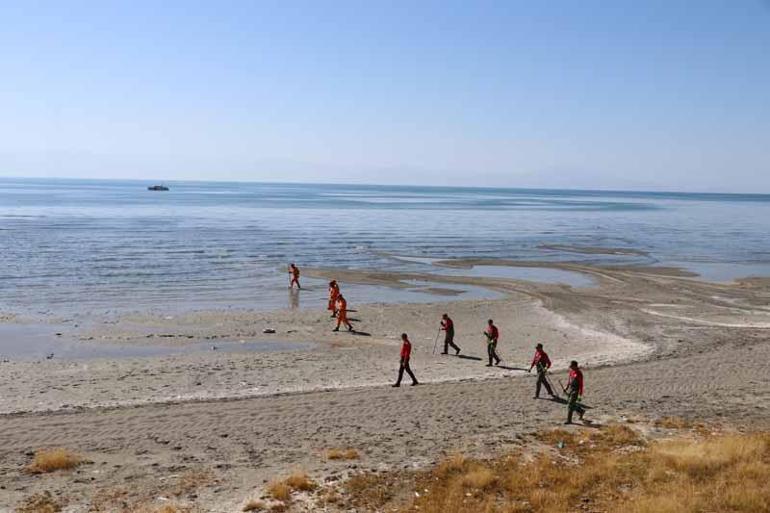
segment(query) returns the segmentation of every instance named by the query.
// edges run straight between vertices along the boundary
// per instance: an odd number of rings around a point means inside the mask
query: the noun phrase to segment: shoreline
[[[759,305],[740,306],[750,298],[753,289],[765,290],[765,279],[723,284],[694,280],[684,271],[669,268],[591,266],[572,263],[521,262],[495,259],[461,259],[436,263],[456,267],[480,265],[556,268],[593,276],[596,283],[591,288],[513,279],[334,269],[307,269],[306,275],[316,278],[336,278],[345,283],[391,286],[411,279],[488,288],[504,295],[500,299],[439,302],[352,305],[359,334],[329,333],[332,323],[324,310],[286,309],[267,312],[244,310],[202,310],[173,316],[150,312],[96,321],[54,338],[96,348],[178,348],[181,354],[164,354],[141,357],[17,360],[1,363],[6,371],[0,383],[12,392],[0,401],[0,413],[48,411],[252,397],[381,386],[392,380],[398,334],[407,330],[415,344],[415,370],[422,381],[433,383],[491,379],[523,373],[535,342],[544,342],[558,370],[574,357],[590,368],[654,359],[677,353],[684,339],[664,334],[667,324],[695,324],[689,329],[763,329],[770,326],[770,318]],[[475,361],[449,362],[430,354],[441,312],[448,310],[459,324],[457,341]],[[502,331],[500,353],[507,362],[505,372],[480,366],[485,352],[477,339],[487,317],[495,318]],[[690,304],[666,301],[670,289],[689,288]],[[734,295],[727,305],[714,303],[714,290]],[[236,346],[234,351],[202,351],[205,344]],[[700,320],[693,312],[710,303],[713,316]],[[265,346],[265,351],[238,351],[237,344]],[[747,323],[746,308],[752,309],[757,320]],[[600,313],[611,308],[611,322]],[[282,352],[286,344],[299,346]],[[638,289],[636,295],[624,289]],[[268,327],[276,333],[262,333]]]

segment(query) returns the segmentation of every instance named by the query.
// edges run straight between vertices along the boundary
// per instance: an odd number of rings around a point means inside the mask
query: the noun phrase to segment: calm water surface
[[[146,182],[120,181],[0,179],[0,311],[44,313],[93,312],[221,306],[261,308],[318,306],[326,294],[321,280],[307,280],[308,289],[298,296],[287,293],[285,267],[290,260],[302,266],[373,268],[398,271],[443,272],[423,263],[393,258],[390,254],[441,258],[476,257],[620,264],[677,265],[691,268],[711,279],[727,280],[747,274],[770,275],[770,196],[452,188],[235,183],[169,182],[170,192],[149,192]],[[431,296],[417,290],[391,291],[376,288],[346,286],[351,302],[429,300]],[[541,248],[549,244],[634,248],[649,255],[596,255]],[[483,297],[483,291],[469,289],[459,297]]]

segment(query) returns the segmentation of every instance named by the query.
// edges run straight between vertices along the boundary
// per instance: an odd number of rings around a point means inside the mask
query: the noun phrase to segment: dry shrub
[[[291,498],[291,494],[292,490],[285,482],[281,481],[273,481],[268,484],[267,488],[267,492],[269,496],[276,500],[283,501],[287,501]]]
[[[316,485],[308,476],[306,472],[300,470],[296,470],[284,480],[285,484],[290,487],[292,491],[309,491],[314,489]]]
[[[267,487],[267,492],[273,499],[281,501],[290,501],[292,492],[301,491],[310,491],[316,489],[316,483],[312,481],[304,471],[296,470],[291,474],[282,480],[275,480],[269,483]]]
[[[18,513],[57,513],[62,510],[62,505],[55,501],[49,492],[45,490],[45,492],[33,495],[25,499],[15,510]]]
[[[257,500],[250,500],[243,506],[242,510],[243,512],[262,511],[266,509],[266,506],[264,502]]]
[[[26,469],[30,473],[35,474],[48,473],[60,470],[66,470],[74,468],[84,462],[83,458],[79,455],[73,452],[63,448],[57,448],[55,449],[42,449],[37,451],[34,456],[33,460]]]
[[[326,453],[326,457],[330,460],[355,460],[359,458],[359,454],[357,450],[352,448],[346,449],[329,449]]]
[[[692,426],[692,424],[686,420],[680,417],[669,417],[671,416],[661,418],[655,421],[655,426],[668,429],[678,429],[676,430],[686,429]]]

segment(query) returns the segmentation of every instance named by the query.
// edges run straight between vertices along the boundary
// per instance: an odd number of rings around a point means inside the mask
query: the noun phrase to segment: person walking
[[[568,397],[568,414],[566,424],[572,424],[573,412],[577,411],[581,422],[584,418],[585,410],[580,403],[583,394],[584,386],[584,380],[582,370],[578,367],[578,362],[573,360],[570,364],[568,382],[564,390]]]
[[[499,330],[494,324],[493,319],[488,319],[488,326],[484,333],[487,339],[487,346],[489,362],[486,367],[492,367],[493,358],[495,361],[495,365],[499,365],[501,360],[497,354],[496,349],[499,337]]]
[[[552,398],[556,398],[556,397],[547,379],[546,374],[552,364],[547,354],[543,348],[543,344],[538,343],[535,348],[536,349],[535,354],[530,367],[528,370],[531,374],[532,368],[536,368],[538,378],[537,379],[535,394],[534,399],[538,399],[540,394],[541,386],[544,386],[547,392]]]
[[[336,307],[338,296],[339,298],[340,292],[339,286],[335,280],[329,281],[329,289],[328,287],[329,294],[328,305],[327,309],[332,312],[331,314],[331,318],[335,318],[337,315],[337,307]]]
[[[408,338],[408,334],[404,333],[401,335],[402,345],[400,355],[400,364],[396,383],[391,386],[394,387],[399,387],[403,376],[405,370],[412,379],[412,386],[415,386],[419,384],[409,365],[411,353],[412,345]]]
[[[460,354],[461,350],[454,342],[454,324],[452,320],[445,312],[442,316],[440,331],[441,330],[445,331],[444,348],[443,354],[448,354],[448,347],[450,346],[456,351],[456,355]]]
[[[337,298],[336,306],[337,310],[337,321],[336,326],[332,331],[339,331],[340,326],[343,324],[347,325],[348,331],[353,331],[353,328],[347,317],[347,304],[346,300],[342,294],[340,293]]]
[[[297,289],[302,289],[299,282],[300,272],[299,268],[294,264],[296,263],[291,263],[288,271],[290,275],[290,284],[289,288],[293,288],[296,283]]]

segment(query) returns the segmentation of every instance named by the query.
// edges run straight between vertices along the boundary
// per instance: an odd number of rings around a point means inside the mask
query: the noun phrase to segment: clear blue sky
[[[0,176],[60,176],[113,178],[255,180],[658,189],[770,192],[770,4],[767,0],[420,2],[96,1],[0,2]]]

